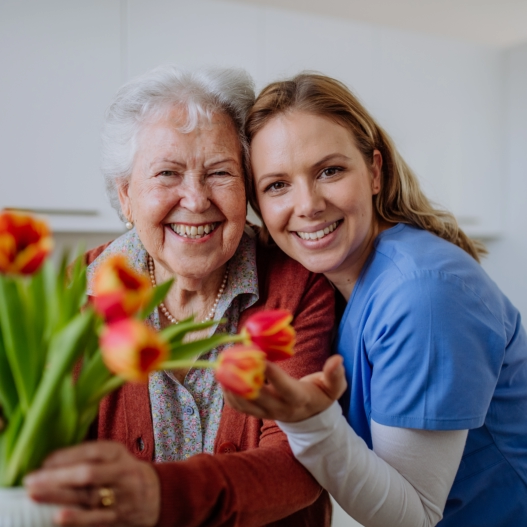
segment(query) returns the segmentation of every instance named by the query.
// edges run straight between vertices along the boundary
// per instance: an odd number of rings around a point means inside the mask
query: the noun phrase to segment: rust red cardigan
[[[198,454],[185,461],[153,464],[161,481],[162,507],[158,525],[164,527],[225,526],[330,527],[331,507],[328,495],[293,456],[285,435],[273,421],[263,421],[239,413],[226,405],[223,410],[214,448],[214,455]],[[258,302],[241,314],[240,327],[249,315],[260,309],[286,308],[294,314],[294,325],[297,332],[296,355],[280,364],[290,375],[298,378],[321,369],[329,353],[334,320],[334,294],[323,276],[312,274],[277,249],[257,247],[257,262],[260,296]],[[152,462],[154,450],[153,427],[147,386],[129,383],[102,401],[98,420],[94,426],[96,438],[120,441],[139,459]],[[88,263],[94,260],[106,245],[86,253]]]

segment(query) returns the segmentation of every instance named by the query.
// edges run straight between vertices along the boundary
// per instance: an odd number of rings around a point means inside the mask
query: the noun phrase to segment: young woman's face
[[[274,117],[254,136],[251,147],[252,165],[258,202],[265,223],[273,239],[287,254],[313,272],[323,273],[338,286],[343,281],[355,281],[372,247],[373,240],[378,231],[371,197],[379,192],[382,160],[379,152],[375,151],[372,164],[367,163],[355,144],[353,136],[346,128],[326,118],[303,112],[293,112]]]

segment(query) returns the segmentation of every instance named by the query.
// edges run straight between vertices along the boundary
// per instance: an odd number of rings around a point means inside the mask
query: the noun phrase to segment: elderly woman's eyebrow
[[[151,162],[149,166],[151,167],[162,164],[166,164],[177,165],[182,167],[186,166],[186,163],[177,160],[173,158],[161,158],[159,159],[155,159]]]
[[[222,164],[231,163],[238,165],[240,164],[239,160],[233,157],[225,157],[227,158],[222,158],[217,160],[207,161],[204,165],[205,168],[212,168]]]

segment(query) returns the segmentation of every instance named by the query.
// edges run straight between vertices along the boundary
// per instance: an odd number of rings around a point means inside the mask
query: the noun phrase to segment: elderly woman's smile
[[[212,274],[221,276],[223,267],[235,252],[242,236],[246,213],[245,193],[240,143],[234,126],[227,115],[216,115],[190,132],[181,131],[187,119],[186,110],[174,106],[164,115],[144,125],[137,137],[137,148],[129,184],[121,186],[119,194],[124,214],[133,221],[147,251],[153,259],[160,279],[173,275],[201,280]]]

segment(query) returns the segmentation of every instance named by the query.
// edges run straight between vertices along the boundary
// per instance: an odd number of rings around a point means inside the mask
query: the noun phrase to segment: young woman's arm
[[[299,381],[291,378],[276,365],[269,364],[267,370],[268,383],[256,400],[248,401],[229,393],[225,394],[230,405],[243,412],[277,420],[279,425],[286,433],[294,455],[332,495],[346,512],[366,527],[400,526],[405,527],[434,526],[440,521],[447,497],[458,469],[468,433],[468,430],[432,431],[385,426],[371,420],[373,452],[347,423],[336,400],[341,396],[346,387],[341,357],[333,356],[326,363],[322,372],[310,375]]]
[[[353,430],[342,416],[340,407],[336,402],[325,411],[304,421],[293,423],[278,423],[285,432],[295,456],[332,495],[345,511],[366,527],[384,527],[388,525],[395,527],[426,527],[436,525],[441,519],[446,500],[459,466],[468,431],[432,431],[398,428],[381,425],[372,421],[371,426],[374,451],[370,450],[362,439]]]

